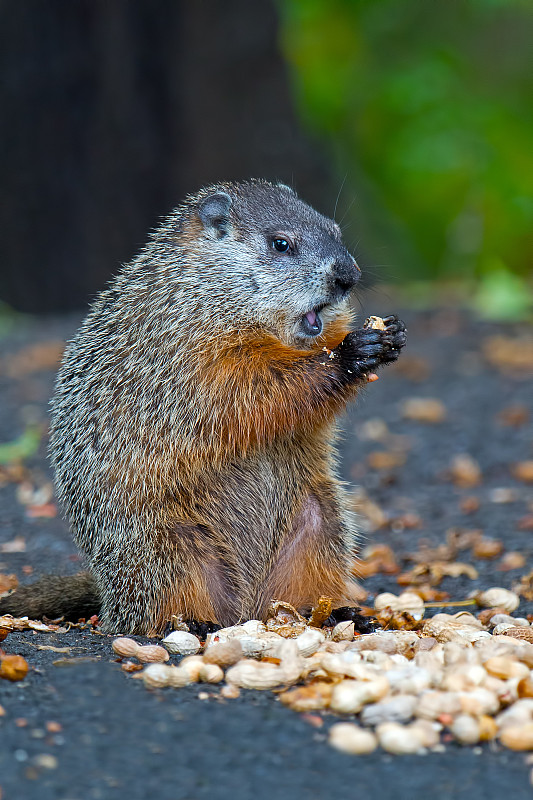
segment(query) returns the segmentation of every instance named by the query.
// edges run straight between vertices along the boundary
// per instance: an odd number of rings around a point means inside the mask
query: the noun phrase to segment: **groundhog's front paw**
[[[356,377],[366,376],[380,366],[395,361],[406,342],[405,324],[394,315],[382,319],[383,327],[363,327],[348,334],[338,348],[340,359],[347,373]]]

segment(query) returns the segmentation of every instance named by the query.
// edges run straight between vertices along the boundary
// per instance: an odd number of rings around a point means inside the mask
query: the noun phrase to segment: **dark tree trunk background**
[[[303,196],[331,214],[332,187],[323,158],[299,128],[292,104],[285,66],[277,46],[277,21],[274,2],[240,0],[14,0],[0,2],[0,86],[2,189],[0,216],[0,299],[24,312],[54,311],[83,306],[122,264],[130,259],[144,242],[148,230],[185,195],[209,181],[261,176],[293,183]]]

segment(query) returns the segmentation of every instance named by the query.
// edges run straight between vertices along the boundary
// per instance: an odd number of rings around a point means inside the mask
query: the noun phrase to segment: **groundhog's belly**
[[[339,504],[334,481],[329,482],[323,474],[321,486],[312,487],[306,474],[279,474],[273,464],[262,460],[252,469],[233,468],[219,475],[219,482],[209,497],[205,496],[201,523],[185,531],[185,539],[190,549],[191,533],[195,537],[193,551],[188,550],[187,562],[191,563],[196,552],[198,568],[186,582],[195,591],[186,597],[186,606],[194,610],[208,607],[218,622],[229,624],[241,618],[263,617],[272,599],[285,600],[301,610],[310,609],[321,595],[326,595],[342,605],[347,577],[347,527]],[[198,586],[206,586],[208,603],[197,590]]]
[[[274,457],[264,454],[235,463],[219,470],[206,472],[196,494],[195,507],[204,524],[225,532],[230,539],[245,546],[245,555],[254,552],[267,558],[276,547],[279,539],[297,512],[299,507],[312,490],[309,475],[296,464],[282,464]]]
[[[286,442],[240,461],[235,462],[220,470],[207,472],[197,490],[195,501],[197,519],[215,534],[218,541],[223,539],[231,545],[238,568],[254,583],[264,581],[273,566],[281,558],[289,560],[300,551],[304,542],[308,545],[313,541],[319,548],[323,535],[328,536],[332,526],[338,529],[342,528],[338,498],[338,489],[326,455],[315,449],[314,457],[310,458],[307,441],[304,447],[294,440],[288,448]]]

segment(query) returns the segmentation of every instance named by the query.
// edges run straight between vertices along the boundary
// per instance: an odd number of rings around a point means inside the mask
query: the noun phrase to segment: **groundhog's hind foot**
[[[198,637],[202,642],[206,639],[208,635],[214,633],[222,628],[220,624],[213,622],[209,622],[187,619],[182,621],[187,627],[189,632]],[[167,624],[162,632],[162,636],[165,637],[176,630],[172,620],[167,623]]]

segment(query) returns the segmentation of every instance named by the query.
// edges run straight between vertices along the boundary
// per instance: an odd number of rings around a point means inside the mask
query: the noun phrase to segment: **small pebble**
[[[37,767],[50,770],[58,768],[58,759],[54,755],[50,754],[43,753],[35,756],[32,760],[34,765]]]
[[[220,696],[227,699],[235,699],[239,697],[241,693],[239,688],[232,684],[227,684],[222,686],[220,692]]]

